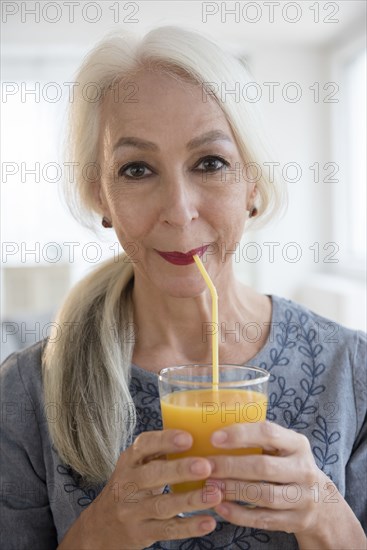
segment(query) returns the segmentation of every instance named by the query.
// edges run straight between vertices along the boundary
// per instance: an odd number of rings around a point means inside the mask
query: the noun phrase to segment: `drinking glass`
[[[167,455],[167,459],[174,459],[193,456],[202,457],[217,455],[235,455],[262,454],[262,448],[220,449],[211,445],[210,439],[213,432],[222,428],[236,423],[259,422],[265,421],[267,406],[267,387],[270,374],[263,369],[246,365],[220,364],[218,368],[218,387],[213,386],[213,365],[201,364],[168,367],[160,371],[158,380],[161,410],[164,429],[178,429],[187,431],[193,436],[193,446],[187,451]],[[169,487],[171,492],[178,493],[199,489],[203,489],[203,504],[205,509],[205,491],[209,490],[205,485],[205,480],[180,482]],[[187,513],[179,515],[191,515],[204,512],[215,516],[214,510],[205,510],[198,512]]]

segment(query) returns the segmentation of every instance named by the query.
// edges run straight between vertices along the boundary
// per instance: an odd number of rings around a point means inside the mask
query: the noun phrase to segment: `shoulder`
[[[3,402],[10,403],[22,403],[26,401],[38,402],[42,392],[42,355],[46,340],[42,340],[27,348],[18,352],[13,353],[1,364],[0,369],[1,390]]]
[[[320,364],[320,370],[326,374],[329,372],[330,380],[343,388],[344,395],[348,395],[349,387],[353,396],[357,413],[359,426],[361,426],[367,411],[367,333],[361,330],[354,330],[321,315],[294,301],[277,296],[272,296],[274,308],[273,321],[276,325],[275,332],[277,346],[290,345],[296,362],[300,359],[301,369],[307,368],[306,362]]]
[[[28,480],[33,479],[34,474],[40,480],[45,480],[46,476],[45,467],[45,454],[50,444],[44,406],[41,369],[42,369],[42,351],[46,341],[40,341],[30,347],[10,355],[1,365],[0,372],[1,402],[2,401],[0,426],[1,442],[4,454],[7,458],[7,462],[2,468],[4,476],[14,475],[13,479],[22,479],[26,476]]]
[[[272,298],[274,310],[273,321],[286,330],[294,332],[298,337],[307,336],[329,349],[348,349],[351,356],[351,360],[355,359],[356,354],[364,353],[366,356],[366,349],[367,335],[364,331],[351,329],[337,322],[319,314],[298,302],[275,295]]]

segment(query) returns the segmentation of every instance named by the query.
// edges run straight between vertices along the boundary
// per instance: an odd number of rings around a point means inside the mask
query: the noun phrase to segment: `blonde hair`
[[[123,326],[133,325],[133,310],[131,300],[131,291],[133,284],[133,269],[125,254],[116,261],[109,261],[78,284],[68,297],[56,320],[58,326],[63,328],[61,335],[51,334],[43,358],[43,376],[45,401],[59,404],[62,412],[54,422],[49,421],[49,430],[55,446],[62,459],[88,480],[100,482],[109,478],[113,471],[121,449],[125,448],[132,439],[137,416],[129,390],[129,375],[134,343],[123,338]],[[154,28],[141,39],[124,30],[109,35],[92,50],[83,62],[76,77],[75,95],[69,114],[68,156],[75,164],[75,180],[66,181],[66,194],[72,213],[86,225],[92,225],[96,214],[101,214],[91,191],[91,180],[85,167],[97,168],[100,106],[105,95],[116,83],[128,81],[141,70],[157,70],[181,80],[201,85],[204,93],[216,101],[223,111],[230,125],[252,181],[256,181],[258,192],[256,203],[258,215],[253,225],[261,226],[285,205],[283,188],[275,185],[260,168],[264,160],[270,160],[258,135],[259,115],[255,104],[237,100],[228,92],[251,82],[251,78],[243,63],[211,39],[198,32],[174,26]],[[92,82],[99,95],[94,102],[86,96],[86,90]],[[97,407],[92,423],[90,419],[90,403],[94,403]],[[77,327],[72,334],[64,327]],[[119,412],[117,422],[112,406]]]

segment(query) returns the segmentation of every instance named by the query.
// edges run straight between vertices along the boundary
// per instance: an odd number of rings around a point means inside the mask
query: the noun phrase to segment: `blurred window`
[[[344,68],[346,103],[345,133],[341,136],[345,144],[346,156],[346,183],[348,190],[348,201],[346,205],[348,209],[347,242],[348,253],[354,261],[359,263],[366,260],[366,153],[367,149],[366,138],[366,49],[357,53]]]
[[[340,98],[332,107],[332,121],[331,144],[334,158],[339,167],[338,180],[334,188],[333,197],[333,228],[334,240],[338,243],[342,260],[338,267],[340,274],[362,280],[366,279],[366,167],[366,53],[364,36],[356,36],[352,44],[348,41],[333,52],[332,59],[332,79],[338,84],[340,91]]]

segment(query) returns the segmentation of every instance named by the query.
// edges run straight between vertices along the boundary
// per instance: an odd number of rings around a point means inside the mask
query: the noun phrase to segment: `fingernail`
[[[220,515],[224,515],[224,516],[228,514],[229,513],[229,509],[226,505],[222,504],[219,504],[219,505],[215,507],[215,509]]]
[[[222,444],[227,441],[228,435],[225,431],[224,431],[216,431],[212,436],[212,443],[215,444]]]
[[[200,525],[200,529],[203,531],[211,531],[215,529],[216,525],[213,521],[209,520],[205,520],[207,521],[203,521]]]
[[[215,463],[212,459],[208,459],[207,457],[207,459],[210,464],[211,468],[211,472],[214,472],[215,468]]]
[[[200,475],[201,474],[205,474],[207,470],[206,464],[200,460],[197,460],[192,463],[190,467],[190,470],[192,473]]]
[[[223,486],[223,485],[222,481],[216,479],[212,479],[210,478],[206,480],[205,485],[205,489],[208,495],[209,493],[210,495],[210,491],[214,494],[222,490]]]
[[[220,496],[220,501],[222,498],[220,485],[216,483],[208,483],[208,481],[207,481],[204,487],[202,494],[202,499],[204,503],[208,502],[215,501],[219,498],[217,497]]]
[[[186,447],[191,443],[191,439],[189,435],[184,433],[180,433],[175,436],[173,442],[174,440],[174,444],[179,447]]]

